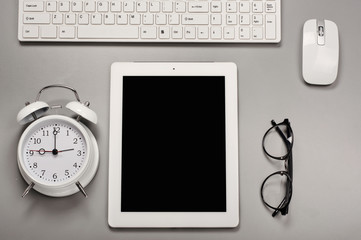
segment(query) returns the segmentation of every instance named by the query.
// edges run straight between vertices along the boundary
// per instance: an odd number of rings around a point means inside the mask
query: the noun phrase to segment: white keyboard
[[[18,40],[23,41],[50,42],[219,42],[248,43],[277,43],[281,41],[281,0],[132,0],[51,0],[45,1],[33,0],[19,0]]]

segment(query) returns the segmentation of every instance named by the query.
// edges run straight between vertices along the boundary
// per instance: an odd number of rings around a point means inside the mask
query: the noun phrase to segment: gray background
[[[0,10],[0,131],[1,135],[0,154],[0,239],[167,239],[359,239],[361,235],[361,186],[361,69],[360,64],[361,44],[361,1],[357,0],[282,0],[282,42],[278,44],[110,44],[101,43],[87,44],[44,43],[22,44],[17,40],[17,0],[2,0]],[[110,65],[118,61],[229,61],[237,63],[239,76],[240,212],[240,227],[233,229],[110,229],[107,224],[109,96]],[[26,101],[33,101],[40,88],[53,83],[68,84],[77,89],[82,100],[90,100],[92,109],[98,113],[99,124],[92,128],[98,140],[101,160],[99,171],[93,182],[86,189],[90,197],[85,200],[80,193],[66,198],[55,199],[43,196],[33,191],[24,200],[21,195],[26,185],[19,173],[16,162],[17,143],[23,129],[16,121],[16,115]],[[272,218],[269,210],[264,207],[259,196],[260,184],[267,175],[279,169],[283,166],[266,160],[261,147],[261,138],[270,125],[270,120],[282,121],[286,116],[290,119],[295,134],[294,157],[294,192],[289,215]],[[331,87],[316,87],[305,84],[301,76],[302,30],[303,23],[310,18],[330,19],[338,24],[340,36],[340,62],[338,79]],[[62,99],[72,100],[72,96],[54,91],[42,99],[56,102]]]

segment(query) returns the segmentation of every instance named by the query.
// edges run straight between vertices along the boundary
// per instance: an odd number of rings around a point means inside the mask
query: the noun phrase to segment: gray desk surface
[[[357,0],[338,1],[332,0],[282,0],[282,42],[277,45],[255,44],[88,44],[20,44],[17,38],[17,0],[2,0],[0,10],[0,131],[1,135],[0,154],[0,239],[162,239],[353,239],[360,239],[361,193],[361,69],[360,65],[361,49],[360,13],[361,1]],[[107,218],[109,95],[110,65],[117,61],[232,61],[238,65],[239,77],[240,201],[240,227],[233,229],[187,229],[115,230],[108,227]],[[70,85],[77,89],[82,99],[90,100],[99,117],[99,123],[94,129],[100,149],[101,164],[97,176],[86,189],[90,197],[85,200],[80,193],[67,198],[55,199],[32,192],[23,200],[21,195],[26,185],[19,173],[16,162],[16,151],[18,140],[23,129],[16,123],[16,115],[26,101],[33,101],[39,89],[52,83],[62,83]],[[270,125],[270,120],[282,121],[286,116],[290,119],[295,134],[294,157],[294,193],[288,216],[273,218],[261,202],[259,194],[260,185],[264,177],[280,168],[266,160],[261,147],[262,136]],[[339,26],[341,50],[338,82],[328,87],[312,87],[303,82],[301,72],[301,31],[304,21],[311,18],[323,18],[335,21]]]

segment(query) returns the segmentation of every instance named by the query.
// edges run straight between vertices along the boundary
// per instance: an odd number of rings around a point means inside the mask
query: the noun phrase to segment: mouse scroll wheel
[[[317,32],[318,36],[317,37],[317,41],[318,45],[322,45],[321,46],[325,45],[325,21],[323,20],[317,20]]]
[[[322,37],[324,36],[324,27],[323,26],[319,26],[318,29],[319,36]]]

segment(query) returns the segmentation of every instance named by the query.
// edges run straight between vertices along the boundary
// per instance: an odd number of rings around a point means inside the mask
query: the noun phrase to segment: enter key
[[[266,15],[266,26],[265,24],[266,30],[266,39],[273,40],[271,39],[276,39],[276,16],[274,15]]]

